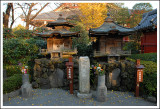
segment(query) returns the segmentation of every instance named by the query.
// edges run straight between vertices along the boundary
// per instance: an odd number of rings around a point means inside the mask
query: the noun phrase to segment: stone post
[[[29,74],[24,74],[22,75],[22,79],[23,85],[21,87],[22,97],[27,98],[27,97],[31,97],[32,95],[32,86],[29,82]]]
[[[100,76],[99,74],[98,76],[98,81],[97,94],[97,101],[101,102],[105,102],[107,97],[107,87],[105,85],[105,75]]]
[[[92,94],[90,92],[90,61],[88,57],[89,56],[83,56],[85,57],[80,57],[79,60],[79,92],[77,94],[78,97],[81,98],[91,98],[92,96]]]

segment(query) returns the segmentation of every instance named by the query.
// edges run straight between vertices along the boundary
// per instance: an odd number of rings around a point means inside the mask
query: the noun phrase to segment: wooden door
[[[63,46],[63,41],[60,39],[54,39],[53,46],[53,50],[56,51],[60,51]]]
[[[47,41],[47,49],[48,51],[52,51],[53,49],[53,42],[52,38],[48,38]]]
[[[101,41],[100,44],[100,51],[101,53],[105,53],[106,51],[106,42],[105,41]]]

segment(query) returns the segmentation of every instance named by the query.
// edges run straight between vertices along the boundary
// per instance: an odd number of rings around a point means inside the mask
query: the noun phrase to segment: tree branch
[[[34,16],[29,20],[32,21],[43,9],[50,3],[45,4]]]
[[[27,16],[25,11],[24,10],[24,6],[23,8],[21,4],[20,6],[19,2],[18,4],[22,10],[25,16]]]

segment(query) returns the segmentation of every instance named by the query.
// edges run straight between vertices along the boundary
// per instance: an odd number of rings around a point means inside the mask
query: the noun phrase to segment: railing
[[[40,49],[40,54],[44,54],[56,52],[68,53],[71,52],[74,54],[78,53],[77,52],[77,48],[69,49],[71,48],[62,47],[61,46],[59,50],[50,50],[44,49]]]
[[[127,51],[119,50],[117,50],[117,54],[122,55],[131,55],[131,50]]]
[[[94,51],[94,57],[98,57],[110,55],[115,56],[124,56],[131,55],[131,50],[127,51],[125,51],[117,49],[118,50],[114,49],[114,51],[110,51],[109,53],[109,51],[105,52],[98,51]]]
[[[61,51],[64,52],[77,52],[77,48],[70,49],[70,48],[63,47],[62,49],[61,47]]]
[[[95,57],[100,56],[104,56],[108,54],[105,52],[98,51],[94,51],[94,55]]]

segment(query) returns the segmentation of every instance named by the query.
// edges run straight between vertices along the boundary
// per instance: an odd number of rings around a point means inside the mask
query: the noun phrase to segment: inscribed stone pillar
[[[26,97],[25,98],[33,96],[32,95],[32,86],[29,82],[29,74],[23,74],[22,77],[23,85],[21,87],[22,97]]]
[[[76,95],[80,98],[91,98],[92,96],[92,94],[90,92],[90,61],[88,57],[89,56],[83,56],[85,57],[80,57],[79,60],[79,93]]]

